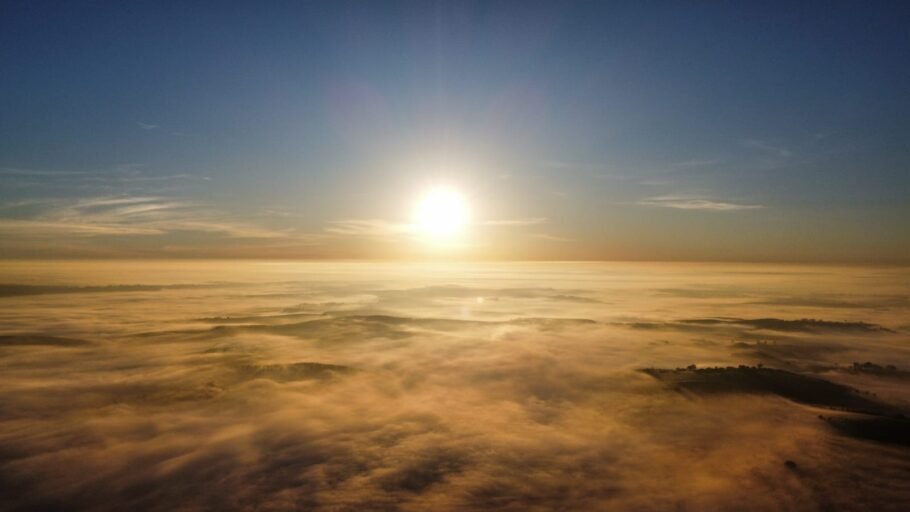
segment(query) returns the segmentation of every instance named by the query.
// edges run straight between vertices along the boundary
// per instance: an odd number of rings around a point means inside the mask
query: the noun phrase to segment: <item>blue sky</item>
[[[418,256],[422,250],[402,233],[411,206],[425,187],[441,182],[460,190],[471,202],[473,224],[463,248],[445,256],[523,259],[653,259],[884,262],[910,262],[910,144],[909,11],[897,2],[765,2],[751,5],[669,2],[192,2],[71,2],[11,1],[0,10],[0,196],[0,235],[7,241],[0,257],[401,257]]]

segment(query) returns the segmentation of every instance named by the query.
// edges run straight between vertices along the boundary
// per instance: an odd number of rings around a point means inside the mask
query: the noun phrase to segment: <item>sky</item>
[[[284,258],[771,261],[910,264],[910,66],[909,9],[896,2],[764,2],[751,5],[668,2],[197,2],[47,2],[38,0],[0,2],[0,250],[1,258]],[[440,185],[458,191],[469,205],[470,219],[457,243],[434,246],[409,230],[413,206],[426,191]]]

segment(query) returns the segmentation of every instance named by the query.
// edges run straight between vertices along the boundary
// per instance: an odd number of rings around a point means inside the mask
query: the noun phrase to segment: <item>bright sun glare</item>
[[[463,197],[454,190],[447,188],[434,188],[423,195],[416,205],[413,214],[413,222],[417,231],[426,237],[436,241],[452,240],[462,232],[468,220],[468,206]]]

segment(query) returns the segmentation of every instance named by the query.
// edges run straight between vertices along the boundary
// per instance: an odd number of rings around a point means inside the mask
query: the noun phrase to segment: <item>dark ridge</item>
[[[521,318],[501,323],[524,324],[549,326],[552,325],[587,325],[598,323],[594,320],[583,318],[541,318],[536,317],[532,318]]]
[[[759,328],[783,331],[791,330],[798,331],[813,331],[817,330],[832,331],[855,332],[882,332],[893,333],[893,331],[880,325],[866,322],[830,321],[812,319],[784,320],[773,318],[765,318],[761,319],[747,320],[739,322]]]
[[[252,332],[311,338],[326,341],[354,341],[358,339],[375,338],[402,339],[413,336],[416,332],[414,328],[442,331],[451,331],[473,327],[485,327],[501,325],[530,325],[545,329],[555,329],[563,326],[597,324],[594,320],[579,318],[519,318],[501,321],[468,320],[441,318],[406,317],[382,314],[365,315],[351,314],[335,316],[315,315],[316,319],[290,323],[254,324],[242,322],[229,322],[206,329],[194,330],[156,331],[136,334],[140,337],[166,337],[179,335],[182,340],[191,339],[209,339],[241,332]],[[359,338],[350,336],[352,331],[358,334]]]
[[[900,370],[894,365],[882,365],[871,362],[853,362],[851,366],[847,367],[836,367],[832,369],[848,373],[857,374],[873,375],[880,377],[886,377],[902,379],[910,378],[910,372]]]
[[[549,318],[539,317],[521,318],[499,321],[467,320],[446,318],[418,317],[406,317],[380,314],[366,315],[355,315],[340,315],[334,320],[342,320],[399,326],[412,326],[439,329],[448,329],[475,326],[510,325],[539,325],[543,326],[581,324],[595,324],[594,320],[579,318]]]
[[[58,294],[87,293],[137,292],[158,291],[173,289],[185,289],[208,288],[222,286],[217,284],[205,285],[184,284],[170,285],[120,285],[98,286],[74,286],[40,285],[6,284],[0,284],[0,297],[26,296],[31,295]]]
[[[737,324],[719,319],[695,319],[691,320],[671,321],[649,321],[617,322],[613,325],[640,330],[669,330],[693,332],[707,332],[715,328],[729,326],[735,328]],[[739,335],[744,336],[744,334]]]
[[[895,417],[860,415],[845,415],[830,417],[824,416],[820,417],[836,431],[850,437],[887,444],[893,444],[905,446],[910,446],[910,420],[902,417]]]
[[[402,339],[413,335],[405,328],[407,319],[395,317],[369,316],[344,316],[340,317],[330,317],[286,324],[266,325],[236,326],[235,330],[248,331],[316,339],[326,342],[354,342],[372,338]],[[224,325],[213,329],[228,329]]]
[[[823,359],[828,355],[848,351],[847,347],[834,343],[808,343],[767,341],[759,340],[753,343],[739,341],[731,344],[734,351],[753,359],[765,362],[778,362],[788,364],[801,361]]]
[[[805,319],[789,320],[774,318],[744,319],[737,318],[705,318],[701,319],[688,319],[679,321],[686,324],[713,325],[725,324],[730,325],[743,325],[763,329],[790,332],[831,331],[852,332],[893,332],[893,331],[877,324],[864,322],[832,321],[813,319]]]
[[[823,297],[798,297],[800,296],[772,298],[751,302],[751,304],[766,305],[778,305],[802,307],[861,309],[888,309],[907,306],[910,302],[910,297],[899,295],[886,296],[862,297],[852,300]]]
[[[725,298],[740,298],[752,296],[748,292],[726,288],[664,288],[655,290],[657,294],[677,297],[702,299]]]
[[[745,366],[696,369],[694,365],[687,368],[669,369],[644,369],[643,372],[678,390],[699,395],[724,394],[733,394],[738,393],[776,395],[798,403],[835,409],[878,415],[895,415],[901,413],[898,409],[878,401],[858,390],[817,377],[803,375],[783,370]]]
[[[556,294],[545,298],[553,301],[566,302],[571,302],[585,304],[601,304],[604,302],[600,300],[592,298],[574,295],[562,294]]]
[[[334,301],[326,301],[328,302],[308,303],[303,303],[281,309],[281,313],[302,313],[318,311],[325,309],[329,309],[353,306],[358,304],[352,302],[350,303]]]
[[[289,313],[283,314],[239,316],[228,316],[206,317],[196,319],[196,321],[208,323],[221,324],[239,324],[252,323],[266,321],[275,321],[322,316],[322,313],[312,312],[305,313],[301,312],[297,313]]]
[[[240,333],[261,333],[297,337],[332,342],[352,342],[369,338],[383,338],[396,339],[405,338],[413,334],[404,328],[404,322],[378,321],[371,317],[345,316],[339,317],[325,317],[320,315],[316,319],[287,323],[257,324],[228,322],[222,325],[216,325],[206,329],[188,329],[168,331],[155,331],[137,334],[136,337],[152,337],[165,339],[178,337],[180,341],[193,340],[208,340]],[[352,332],[357,335],[352,337]]]
[[[742,327],[783,332],[841,332],[862,334],[863,333],[891,333],[896,332],[878,324],[865,322],[831,321],[812,319],[805,319],[789,320],[774,318],[749,319],[724,317],[706,318],[685,319],[668,322],[654,322],[644,321],[620,323],[615,324],[631,328],[650,330],[666,329],[685,330],[703,330],[718,327]]]
[[[69,347],[82,347],[91,345],[91,343],[81,339],[61,337],[39,334],[16,334],[12,335],[0,335],[0,347],[11,346],[46,346]]]
[[[0,417],[7,419],[27,419],[34,420],[87,411],[119,404],[140,407],[171,407],[176,405],[215,399],[223,393],[224,387],[213,382],[203,383],[128,382],[122,383],[110,382],[80,385],[65,389],[59,388],[51,392],[46,388],[23,389],[17,393],[17,400],[0,403]]]
[[[679,323],[685,324],[708,325],[714,325],[731,324],[744,323],[736,319],[716,318],[700,318],[698,319],[687,319],[679,320]]]
[[[468,465],[464,456],[458,453],[451,453],[441,452],[436,454],[421,457],[405,466],[381,477],[379,481],[381,488],[387,492],[394,492],[403,491],[411,493],[423,493],[436,484],[446,481],[449,475],[460,473]]]
[[[263,378],[283,383],[306,380],[327,380],[342,375],[352,374],[361,371],[349,366],[311,362],[299,362],[285,365],[280,364],[258,365],[244,364],[236,368],[243,378],[250,379]]]

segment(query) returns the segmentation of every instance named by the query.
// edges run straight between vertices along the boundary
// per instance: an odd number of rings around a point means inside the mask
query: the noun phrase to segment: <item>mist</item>
[[[812,510],[893,509],[910,500],[910,469],[905,412],[910,410],[910,275],[904,269],[752,265],[557,263],[472,264],[199,262],[63,263],[0,263],[0,507],[4,510],[597,510]],[[792,390],[819,389],[812,396]]]

